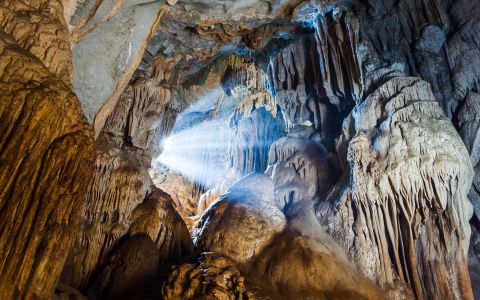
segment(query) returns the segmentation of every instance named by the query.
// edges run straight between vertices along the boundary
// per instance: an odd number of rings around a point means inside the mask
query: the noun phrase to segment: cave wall
[[[78,232],[79,214],[84,202],[84,195],[92,173],[93,132],[81,110],[79,101],[71,89],[72,63],[68,30],[63,15],[63,7],[61,1],[3,1],[0,5],[0,44],[1,54],[0,109],[2,134],[0,140],[0,180],[2,188],[0,195],[1,234],[0,295],[1,299],[46,299],[51,298],[70,247],[74,241],[73,236]]]

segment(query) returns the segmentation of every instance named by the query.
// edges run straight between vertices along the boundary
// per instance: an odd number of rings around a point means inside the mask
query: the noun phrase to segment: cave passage
[[[85,300],[212,300],[217,299],[264,300],[391,300],[480,300],[480,77],[480,1],[465,0],[5,0],[0,2],[0,300]]]

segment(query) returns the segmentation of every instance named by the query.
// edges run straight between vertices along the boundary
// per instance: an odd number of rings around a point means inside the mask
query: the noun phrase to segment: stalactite
[[[2,188],[0,192],[0,299],[47,299],[52,297],[70,247],[77,232],[80,213],[87,185],[91,177],[93,132],[82,113],[78,100],[69,87],[71,80],[71,56],[67,30],[63,18],[61,1],[3,1],[0,5],[0,126],[0,181]]]
[[[347,134],[350,181],[341,183],[336,193],[332,193],[327,201],[320,203],[318,211],[321,221],[331,234],[340,241],[360,270],[386,289],[391,289],[391,298],[402,297],[400,285],[405,284],[412,289],[417,299],[473,299],[466,262],[470,230],[471,205],[466,198],[473,174],[467,152],[450,122],[444,115],[427,83],[415,78],[398,77],[390,80],[374,92],[360,105],[355,108],[345,126]],[[353,128],[347,123],[352,121]]]

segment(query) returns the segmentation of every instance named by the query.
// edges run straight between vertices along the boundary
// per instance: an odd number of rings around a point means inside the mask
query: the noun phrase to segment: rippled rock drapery
[[[254,172],[264,172],[268,164],[268,154],[270,146],[279,138],[285,134],[285,122],[281,113],[278,107],[266,85],[268,81],[266,73],[254,62],[248,62],[244,58],[235,56],[230,58],[228,66],[222,78],[222,86],[226,93],[234,96],[238,101],[235,111],[231,116],[229,122],[232,129],[232,135],[230,159],[230,167],[241,176]]]
[[[60,1],[3,1],[0,5],[0,125],[2,132],[0,139],[0,214],[1,218],[0,233],[0,299],[38,298],[43,299],[51,298],[69,249],[78,230],[79,214],[90,175],[93,132],[81,112],[79,101],[69,87],[71,80],[71,56],[67,30]]]
[[[411,287],[417,299],[472,299],[472,295],[466,260],[470,233],[469,219],[472,211],[470,202],[466,198],[473,174],[468,154],[451,122],[445,117],[428,84],[418,78],[400,77],[389,80],[352,111],[350,118],[345,121],[344,134],[341,140],[348,149],[349,181],[337,187],[329,200],[321,203],[317,210],[321,221],[336,240],[340,241],[357,267],[385,289],[394,289],[390,297],[400,297],[398,285],[404,284]]]
[[[82,289],[88,287],[93,274],[106,262],[111,251],[115,249],[122,237],[142,232],[148,234],[155,243],[162,258],[167,259],[184,255],[188,256],[193,250],[191,238],[185,225],[172,205],[172,198],[158,190],[153,184],[148,172],[155,149],[156,135],[158,128],[168,131],[171,118],[169,107],[171,94],[167,87],[161,86],[159,82],[171,80],[169,70],[169,62],[176,61],[175,57],[157,61],[157,68],[153,67],[148,77],[136,80],[131,87],[127,89],[107,121],[105,126],[95,143],[96,157],[93,181],[88,190],[86,204],[83,214],[82,230],[72,251],[70,259],[65,268],[63,280]]]

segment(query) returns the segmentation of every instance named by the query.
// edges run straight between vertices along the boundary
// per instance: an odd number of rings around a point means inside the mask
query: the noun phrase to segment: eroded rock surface
[[[211,253],[203,253],[198,263],[181,265],[174,268],[162,289],[163,299],[253,299],[257,299],[254,293],[245,286],[245,280],[232,259]]]
[[[125,241],[112,253],[107,262],[100,272],[94,284],[87,292],[89,299],[128,299],[151,290],[154,283],[160,272],[160,254],[155,244],[147,234],[139,233],[130,237]]]
[[[411,287],[417,299],[425,298],[472,299],[466,259],[470,233],[469,219],[472,213],[472,208],[467,196],[473,174],[468,154],[452,124],[444,115],[428,84],[420,79],[404,77],[391,79],[375,91],[360,105],[355,108],[345,124],[344,140],[348,141],[349,183],[345,183],[347,190],[338,187],[337,194],[330,197],[330,202],[324,202],[318,207],[319,218],[327,229],[343,246],[358,269],[376,281],[381,287],[388,289],[400,283]],[[397,288],[392,297],[401,297]]]
[[[251,281],[260,287],[260,294],[273,296],[277,299],[368,299],[385,299],[385,296],[375,284],[359,273],[347,262],[338,257],[336,253],[328,251],[322,244],[306,237],[287,234],[282,234],[274,239],[271,244],[260,253],[251,267]]]
[[[92,276],[107,261],[110,254],[119,244],[122,238],[141,232],[148,234],[157,246],[161,258],[166,259],[190,255],[193,250],[192,242],[187,228],[181,218],[172,205],[172,198],[155,187],[148,173],[148,169],[155,153],[156,135],[158,128],[168,128],[170,119],[169,102],[171,94],[167,88],[161,86],[157,82],[168,78],[168,68],[159,70],[152,68],[150,79],[140,78],[127,89],[108,119],[104,128],[95,143],[95,169],[92,183],[89,188],[83,214],[82,230],[72,251],[64,272],[64,282],[85,290],[91,284]],[[157,62],[163,66],[168,66],[168,60]],[[151,119],[139,117],[148,115]]]
[[[79,213],[84,202],[84,196],[92,171],[91,161],[93,133],[81,111],[78,99],[69,87],[71,67],[70,52],[60,1],[3,1],[0,5],[0,125],[1,130],[0,141],[0,250],[0,299],[47,299],[53,296],[55,287],[70,247],[78,230]]]
[[[230,257],[237,262],[245,262],[261,251],[272,239],[275,234],[281,232],[285,225],[285,218],[283,214],[275,205],[273,198],[273,183],[266,175],[253,173],[244,177],[235,183],[216,201],[204,212],[199,222],[195,240],[195,246],[203,251],[213,252]]]

